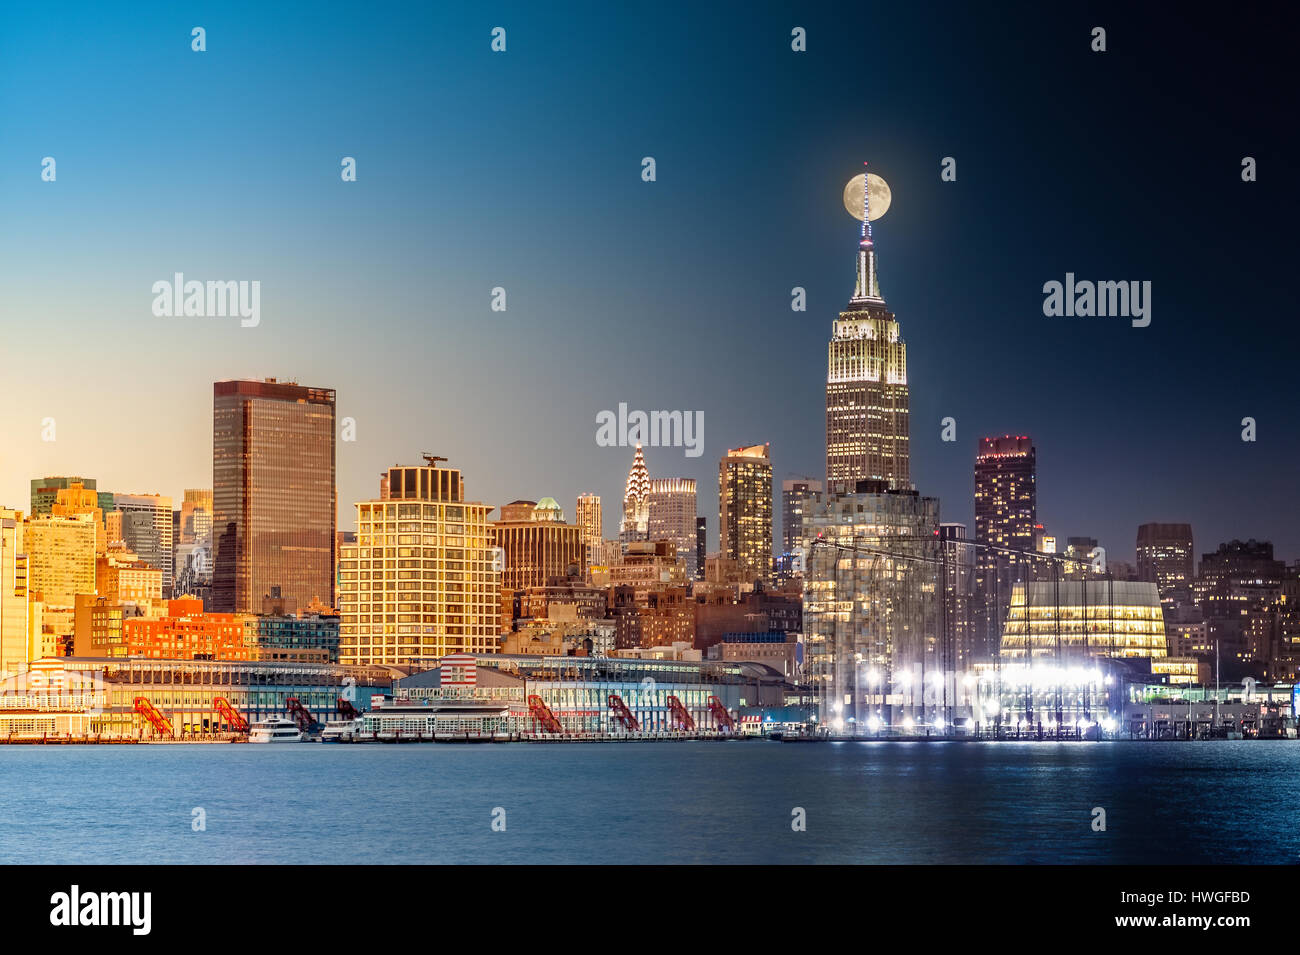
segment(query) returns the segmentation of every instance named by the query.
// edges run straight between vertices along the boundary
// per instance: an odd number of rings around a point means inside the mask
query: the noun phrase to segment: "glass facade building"
[[[335,391],[270,381],[223,381],[214,384],[213,459],[213,579],[211,605],[214,612],[259,612],[263,597],[277,587],[287,603],[306,608],[314,599],[332,605],[334,597],[335,485]]]

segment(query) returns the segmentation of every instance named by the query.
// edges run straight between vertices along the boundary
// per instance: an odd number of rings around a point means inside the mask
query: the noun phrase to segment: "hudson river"
[[[1300,858],[1300,742],[1226,741],[1196,743],[798,744],[751,741],[641,744],[0,746],[0,858],[9,863],[704,863],[1296,863]],[[1105,809],[1105,832],[1093,831],[1094,807]],[[805,813],[806,831],[792,830],[796,806]],[[493,831],[493,811],[504,809],[505,831]]]

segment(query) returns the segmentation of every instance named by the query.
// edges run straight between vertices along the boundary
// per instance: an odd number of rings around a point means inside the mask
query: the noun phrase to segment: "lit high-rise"
[[[500,609],[500,578],[487,517],[492,505],[467,501],[460,470],[441,466],[393,467],[386,472],[379,499],[357,503],[357,540],[340,548],[340,660],[347,665],[402,664],[417,658],[436,658],[459,652],[482,653],[496,650]]]
[[[1146,523],[1137,528],[1136,559],[1139,579],[1156,583],[1162,600],[1176,589],[1190,588],[1195,575],[1192,526],[1186,523]]]
[[[828,368],[826,389],[827,489],[833,491],[854,488],[861,479],[884,482],[890,489],[910,489],[909,412],[906,348],[895,316],[888,308],[880,290],[870,217],[869,196],[864,195],[864,215],[857,255],[857,278],[854,294],[834,324],[828,351]]]
[[[728,449],[719,464],[719,516],[720,550],[723,558],[735,560],[740,577],[748,581],[769,577],[772,569],[773,518],[773,487],[769,444]]]
[[[268,379],[264,381],[225,381],[214,383],[213,454],[213,516],[214,558],[212,607],[215,612],[260,612],[263,597],[277,587],[284,600],[304,609],[315,599],[331,604],[334,594],[335,488],[335,391]]]
[[[597,563],[597,551],[603,538],[603,516],[600,496],[592,493],[585,493],[578,496],[576,501],[575,522],[582,530],[582,539],[587,563]]]
[[[1029,436],[1007,436],[981,438],[974,469],[975,495],[975,541],[978,546],[975,554],[977,602],[975,617],[979,635],[976,653],[990,659],[998,653],[1002,628],[1013,585],[1026,579],[1033,562],[1017,551],[1033,551],[1038,533],[1036,481],[1036,450]]]
[[[685,563],[687,578],[694,579],[698,569],[696,546],[697,518],[697,493],[695,480],[683,478],[651,479],[648,500],[648,539],[652,541],[668,540],[673,544],[677,557]]]

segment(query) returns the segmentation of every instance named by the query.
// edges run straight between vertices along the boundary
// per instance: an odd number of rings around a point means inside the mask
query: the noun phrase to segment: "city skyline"
[[[1048,11],[1028,11],[1012,25],[986,23],[973,11],[948,11],[956,41],[936,39],[927,18],[909,11],[800,12],[816,54],[790,73],[789,12],[760,4],[743,20],[705,13],[682,72],[643,84],[622,70],[681,40],[665,20],[636,27],[615,11],[592,12],[572,34],[533,10],[510,11],[510,51],[493,59],[485,38],[492,24],[469,13],[397,8],[346,31],[322,23],[285,48],[283,16],[255,9],[209,16],[206,60],[170,37],[191,27],[164,12],[119,37],[106,11],[92,11],[86,30],[55,41],[40,9],[8,14],[27,31],[12,67],[97,72],[122,55],[139,67],[92,92],[55,86],[44,103],[13,101],[0,177],[15,230],[0,239],[8,292],[7,352],[58,355],[59,389],[42,362],[15,363],[4,377],[0,503],[24,509],[31,477],[89,473],[110,491],[180,494],[211,482],[208,387],[215,380],[278,377],[337,389],[340,417],[356,420],[356,442],[339,441],[339,502],[367,499],[375,470],[407,459],[414,444],[458,461],[487,503],[552,496],[569,507],[584,490],[618,501],[629,452],[595,444],[597,413],[615,407],[700,409],[706,423],[702,456],[648,447],[652,471],[697,480],[700,514],[715,516],[713,462],[741,442],[771,442],[774,480],[821,472],[825,330],[852,291],[846,248],[859,229],[840,204],[843,185],[867,158],[893,189],[893,206],[875,226],[884,289],[907,326],[913,485],[941,501],[943,519],[973,525],[971,465],[980,436],[1029,434],[1039,451],[1040,517],[1057,536],[1089,535],[1128,561],[1141,523],[1192,522],[1199,540],[1270,539],[1285,557],[1300,555],[1300,517],[1288,505],[1300,450],[1286,440],[1287,350],[1259,346],[1288,336],[1280,293],[1242,277],[1285,272],[1285,245],[1272,212],[1283,198],[1280,156],[1261,153],[1259,182],[1240,182],[1240,155],[1205,147],[1198,118],[1210,109],[1234,144],[1262,142],[1281,95],[1264,82],[1243,102],[1173,49],[1196,35],[1188,25],[1135,11],[1111,28],[1124,40],[1101,72]],[[1068,273],[1151,279],[1156,303],[1152,325],[1042,315],[1042,284]],[[180,271],[196,279],[261,280],[261,323],[152,316],[150,284]],[[181,380],[99,379],[105,330],[137,361],[185,371]],[[1158,133],[1178,163],[1098,146],[1084,117],[1119,99],[1129,105],[1108,117],[1108,137],[1141,143]],[[1221,309],[1196,268],[1209,222],[1217,235],[1215,274],[1230,285],[1242,332],[1222,335]],[[429,100],[423,36],[455,36],[446,54],[467,87]],[[794,133],[775,137],[704,105],[742,90]],[[1027,91],[996,66],[1002,50],[1030,68],[1067,57],[1075,70]],[[857,60],[854,37],[869,26],[897,38],[862,64],[862,83],[844,83],[836,65]],[[245,132],[219,160],[196,148],[238,103]],[[335,79],[321,63],[361,51],[361,90],[321,98]],[[547,369],[583,369],[540,401],[519,399],[540,358]],[[1136,79],[1157,66],[1190,93],[1171,103]],[[504,128],[531,148],[484,158],[479,145]],[[913,77],[905,51],[926,44],[946,69]],[[174,118],[161,172],[150,151],[160,115]],[[573,86],[576,75],[618,76],[608,97]],[[380,69],[395,69],[401,90],[375,108]],[[268,62],[285,64],[278,97],[262,99]],[[589,109],[556,114],[545,105],[576,94]],[[780,347],[779,381],[751,374]],[[969,90],[958,79],[978,63],[990,89]],[[476,397],[472,416],[441,414],[467,393]],[[340,157],[357,157],[358,182],[339,181]],[[542,351],[501,349],[504,337],[544,342]],[[59,159],[57,182],[41,182],[39,158]],[[1249,33],[1226,26],[1219,42],[1240,49]],[[1207,209],[1206,188],[1232,191],[1233,201]],[[186,110],[163,77],[186,77]],[[915,115],[944,116],[942,135],[916,123]],[[956,157],[957,181],[940,181],[942,157]],[[507,289],[508,311],[491,312],[491,289]],[[658,159],[657,182],[639,178],[644,156]],[[807,311],[790,311],[792,287],[807,289]],[[1256,443],[1239,440],[1245,416],[1259,422]],[[941,441],[941,420],[956,417],[957,441]],[[734,335],[732,315],[752,316],[749,335]],[[617,301],[619,330],[597,333]],[[617,509],[606,507],[604,535],[614,536]],[[40,440],[45,418],[56,422],[57,440]],[[736,44],[714,44],[710,30],[737,35]],[[1221,498],[1248,479],[1253,493]],[[1128,228],[1109,209],[1132,208]],[[395,208],[412,215],[388,230]],[[888,95],[908,75],[907,97]],[[406,116],[423,121],[404,138]]]

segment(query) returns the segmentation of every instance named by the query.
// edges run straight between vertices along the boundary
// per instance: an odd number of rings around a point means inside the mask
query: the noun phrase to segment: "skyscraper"
[[[906,350],[895,315],[888,310],[879,285],[869,209],[869,197],[864,196],[864,215],[857,255],[857,278],[854,294],[835,322],[828,350],[828,370],[826,390],[827,490],[853,489],[860,480],[884,481],[890,489],[910,489],[909,414]]]
[[[96,525],[93,515],[83,513],[69,516],[49,515],[28,521],[23,531],[22,542],[28,554],[28,584],[31,591],[42,593],[45,604],[67,608],[75,607],[75,595],[94,595],[96,591]]]
[[[623,501],[623,516],[620,524],[619,539],[624,543],[647,539],[649,516],[648,501],[650,486],[650,480],[643,454],[642,447],[638,442],[636,446],[634,461],[627,480],[625,494]]]
[[[503,507],[499,519],[488,524],[494,546],[501,550],[503,561],[501,579],[502,587],[510,592],[546,585],[550,579],[566,577],[572,565],[582,569],[585,556],[582,528],[565,522],[563,512],[554,498],[544,497],[532,507]]]
[[[29,606],[27,582],[28,568],[23,536],[24,526],[22,512],[0,507],[0,678],[7,677],[22,670],[29,661]]]
[[[807,494],[824,490],[821,481],[808,478],[782,480],[782,555],[788,555],[797,552],[802,534],[804,498]]]
[[[707,550],[707,518],[699,515],[696,520],[696,570],[695,579],[700,580],[704,578],[705,563]]]
[[[1022,554],[989,550],[989,546],[1033,552],[1037,531],[1036,490],[1036,450],[1027,436],[982,437],[975,464],[975,542],[983,547],[976,548],[976,576],[977,602],[975,613],[978,636],[976,654],[987,659],[996,655],[1013,583],[1024,581],[1032,563]]]
[[[1251,539],[1245,542],[1235,540],[1220,544],[1216,552],[1202,554],[1198,574],[1192,583],[1195,600],[1207,623],[1210,645],[1218,644],[1223,673],[1228,679],[1240,679],[1246,676],[1263,677],[1262,667],[1272,657],[1277,606],[1286,572],[1285,562],[1275,559],[1271,542]]]
[[[333,602],[335,517],[335,391],[268,379],[225,381],[214,383],[213,464],[213,514],[214,560],[212,605],[214,612],[260,612],[263,597],[278,585],[283,598],[304,609],[314,598],[327,603]]]
[[[749,581],[770,576],[772,566],[773,530],[772,526],[773,490],[769,445],[765,444],[729,449],[721,460],[719,468],[719,512],[720,548],[723,558],[735,559],[740,577]]]
[[[170,596],[174,582],[173,523],[172,499],[168,496],[153,494],[114,494],[114,508],[122,514],[122,538],[129,549],[150,566],[161,571],[164,596]]]
[[[806,535],[819,542],[808,553],[803,582],[803,630],[807,659],[806,675],[819,711],[819,719],[838,732],[860,732],[872,713],[894,723],[887,708],[890,689],[930,668],[930,672],[955,672],[954,648],[944,644],[938,603],[939,501],[914,492],[885,489],[883,482],[863,480],[860,492],[809,493],[802,521]],[[925,693],[909,698],[924,705]]]
[[[467,501],[460,470],[449,467],[392,467],[386,473],[379,499],[357,503],[357,541],[340,547],[340,661],[348,665],[401,664],[416,658],[434,658],[458,652],[483,653],[496,649],[500,608],[500,582],[487,517],[492,505]]]
[[[648,539],[652,541],[668,540],[672,542],[678,558],[685,562],[687,579],[694,579],[698,569],[696,541],[697,496],[695,479],[669,478],[665,479],[652,479],[648,499]]]
[[[601,497],[590,492],[578,496],[576,503],[575,522],[582,530],[583,545],[586,552],[585,559],[588,564],[597,563],[597,549],[603,538],[603,519]]]
[[[1189,588],[1195,575],[1192,526],[1188,524],[1146,523],[1137,528],[1136,555],[1139,580],[1156,583],[1162,601],[1175,589]]]

